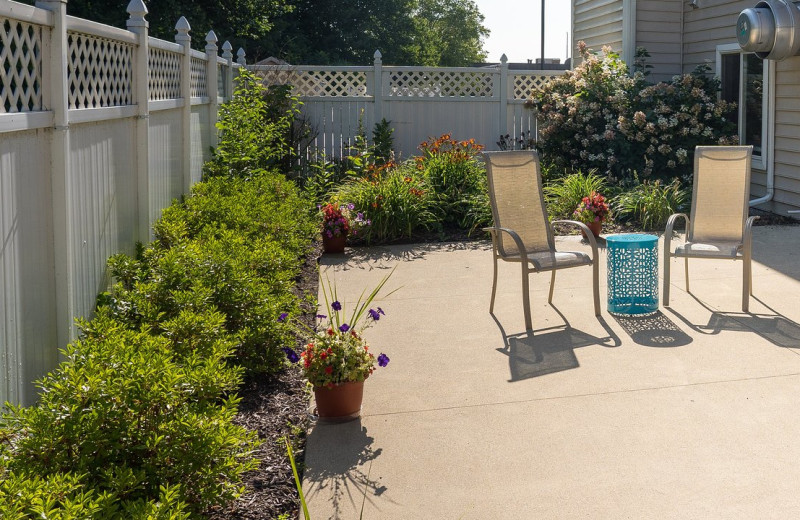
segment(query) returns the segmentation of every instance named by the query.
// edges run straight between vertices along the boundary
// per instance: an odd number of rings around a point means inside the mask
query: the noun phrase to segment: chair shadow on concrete
[[[359,418],[352,421],[338,424],[319,422],[314,426],[308,437],[307,446],[306,461],[319,461],[319,467],[312,465],[307,466],[304,473],[304,480],[311,483],[305,490],[305,494],[310,497],[318,493],[332,496],[334,513],[333,518],[342,518],[346,511],[362,510],[363,504],[372,502],[371,497],[382,495],[387,489],[380,481],[370,476],[372,462],[381,455],[382,449],[372,449],[373,440]],[[341,507],[346,502],[350,503],[349,507]]]
[[[561,312],[554,305],[553,308],[562,318],[564,325],[517,333],[507,334],[501,323],[495,315],[491,314],[502,334],[504,346],[495,350],[508,356],[509,360],[510,377],[509,382],[515,382],[580,367],[574,349],[592,345],[599,345],[607,347],[620,347],[620,339],[607,324],[601,315],[596,318],[608,333],[607,337],[597,337],[573,328]]]
[[[715,335],[724,330],[729,331],[754,332],[774,345],[784,348],[800,348],[800,324],[779,313],[755,296],[750,296],[753,300],[757,301],[773,314],[761,314],[737,312],[722,312],[713,310],[693,295],[692,296],[697,302],[712,314],[705,325],[694,324],[688,319],[671,308],[672,313],[699,334],[710,335]]]
[[[686,345],[692,342],[692,338],[684,332],[673,322],[659,310],[653,314],[645,316],[628,316],[612,315],[619,324],[636,344],[653,347],[677,347]]]

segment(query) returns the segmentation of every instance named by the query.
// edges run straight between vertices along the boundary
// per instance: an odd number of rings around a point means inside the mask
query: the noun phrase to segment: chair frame
[[[586,266],[590,264],[570,265],[561,268],[554,263],[553,267],[543,268],[537,268],[529,258],[525,245],[519,234],[512,229],[495,225],[482,230],[491,233],[493,248],[493,281],[490,305],[490,315],[494,312],[498,275],[498,259],[509,262],[518,262],[521,268],[523,308],[526,330],[532,331],[531,309],[529,293],[530,289],[529,277],[530,273],[551,271],[551,278],[548,299],[548,303],[552,304],[555,280],[557,270]],[[551,245],[551,253],[557,252],[554,242],[555,226],[559,224],[564,224],[577,227],[583,231],[591,248],[591,262],[593,277],[593,299],[595,315],[600,316],[599,281],[599,258],[596,238],[586,224],[572,220],[555,220],[547,224],[548,241]],[[490,196],[494,223],[499,220],[497,212],[492,176],[490,170],[490,154],[510,153],[522,153],[521,152],[492,152],[484,153],[487,163]],[[501,233],[506,233],[513,239],[519,255],[509,256],[501,254],[498,242]],[[529,151],[525,153],[532,154],[536,163],[540,197],[542,193],[541,173],[538,169],[539,160],[536,151]],[[546,211],[543,207],[545,221],[548,221]]]
[[[689,258],[708,259],[742,260],[743,264],[742,299],[742,312],[749,312],[749,297],[753,295],[752,290],[752,231],[753,223],[760,218],[756,216],[749,216],[744,223],[742,239],[735,256],[725,255],[693,255],[687,251],[682,254],[670,252],[674,226],[680,218],[684,218],[685,224],[684,245],[692,234],[692,221],[689,216],[684,213],[675,213],[668,218],[664,234],[663,295],[663,305],[669,308],[670,288],[670,276],[671,258],[684,258],[685,276],[685,285],[687,293],[690,292],[689,277]],[[693,185],[692,207],[694,210],[697,194]],[[746,211],[749,206],[749,189],[744,201]],[[748,177],[747,181],[749,184],[749,170],[750,152],[747,156],[748,166]],[[752,150],[752,146],[741,146],[736,148],[748,148]]]

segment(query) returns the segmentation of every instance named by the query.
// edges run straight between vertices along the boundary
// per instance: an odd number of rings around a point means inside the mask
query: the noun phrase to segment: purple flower
[[[385,315],[385,313],[382,309],[381,307],[377,307],[377,310],[379,314],[384,315]]]
[[[347,208],[350,210],[354,210],[355,206],[353,203],[348,203]]]
[[[339,325],[339,330],[343,333],[345,333],[349,331],[350,330],[350,326],[346,323],[343,323],[340,327]]]
[[[317,319],[323,319],[321,320],[327,319],[327,317],[326,315],[318,314],[316,316]]]
[[[335,301],[331,304],[331,308],[335,311],[340,311],[342,307],[340,302],[339,301]]]
[[[277,319],[278,322],[284,322],[288,315],[288,313],[284,312],[285,313],[281,313]]]
[[[297,363],[300,359],[297,353],[292,349],[288,347],[283,347],[282,349],[285,353],[288,359],[291,363]]]
[[[378,357],[378,363],[380,367],[386,367],[388,364],[390,360],[388,356],[387,356],[383,353],[381,353]]]
[[[374,321],[378,321],[380,318],[380,313],[377,311],[373,309],[369,309],[368,313],[370,318],[374,320]]]

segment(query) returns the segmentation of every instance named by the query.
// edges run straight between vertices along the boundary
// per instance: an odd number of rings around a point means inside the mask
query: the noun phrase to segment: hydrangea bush
[[[580,41],[579,52],[583,60],[575,69],[553,79],[540,90],[534,93],[527,106],[538,111],[540,126],[539,148],[545,162],[575,170],[593,168],[603,173],[613,182],[630,183],[636,171],[640,180],[682,178],[685,182],[691,174],[694,147],[699,144],[734,144],[738,141],[734,124],[723,116],[736,106],[717,99],[718,81],[708,76],[708,67],[700,67],[691,74],[674,77],[669,83],[647,84],[645,73],[638,71],[631,75],[626,65],[610,47],[604,47],[601,54],[594,53]]]

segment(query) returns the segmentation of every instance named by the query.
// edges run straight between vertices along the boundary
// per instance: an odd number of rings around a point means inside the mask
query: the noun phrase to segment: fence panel
[[[228,42],[220,59],[213,32],[206,37],[205,53],[189,49],[188,22],[182,19],[180,36],[186,45],[149,38],[143,13],[131,2],[127,30],[69,16],[62,2],[42,2],[36,7],[0,0],[0,401],[29,404],[37,398],[33,382],[57,365],[58,353],[75,335],[73,318],[91,315],[97,293],[108,287],[107,260],[113,253],[133,252],[136,240],[148,241],[152,223],[172,200],[186,191],[186,180],[199,181],[202,164],[215,144],[218,94],[230,95],[233,66]]]
[[[384,67],[377,52],[374,67],[250,66],[266,85],[289,84],[304,104],[302,112],[317,136],[307,157],[318,157],[323,153],[328,157],[340,157],[348,154],[348,145],[353,143],[360,126],[369,138],[376,122],[384,118],[392,123],[395,153],[403,159],[418,153],[418,145],[424,140],[447,133],[456,139],[474,139],[488,149],[496,149],[500,136],[506,134],[515,139],[537,137],[535,114],[523,106],[532,90],[539,88],[552,77],[565,71],[509,71],[505,61],[499,66],[481,68]]]

